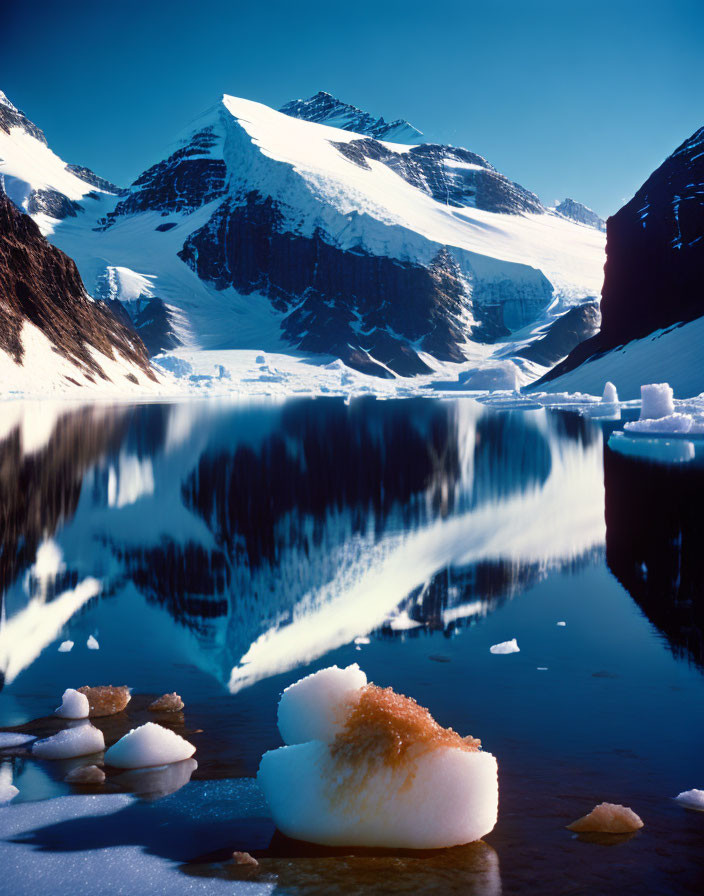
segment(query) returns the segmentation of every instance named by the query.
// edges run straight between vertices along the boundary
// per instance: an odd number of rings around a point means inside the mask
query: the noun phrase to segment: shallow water
[[[128,683],[140,696],[178,690],[187,705],[183,714],[163,720],[196,743],[198,766],[156,781],[108,779],[103,792],[139,792],[144,799],[105,822],[89,822],[95,848],[123,835],[201,881],[242,879],[243,871],[220,864],[229,849],[246,849],[261,857],[256,879],[282,893],[352,892],[399,892],[701,893],[704,883],[704,813],[686,812],[670,799],[682,790],[704,786],[704,525],[704,472],[696,462],[667,466],[625,457],[604,447],[614,426],[561,411],[489,409],[469,400],[384,402],[326,400],[245,406],[226,403],[105,407],[4,406],[0,460],[2,626],[0,630],[0,726],[20,726],[51,713],[66,686]],[[281,743],[275,725],[275,704],[283,686],[318,667],[359,662],[373,682],[410,694],[460,734],[477,736],[500,761],[500,820],[484,845],[425,856],[341,855],[304,848],[275,836],[264,807],[244,816],[236,782],[224,781],[214,797],[223,810],[217,826],[194,810],[204,780],[254,776],[262,752]],[[573,836],[564,826],[603,800],[629,805],[642,816],[646,827],[632,838],[607,844]],[[86,791],[62,783],[71,763],[38,763],[18,750],[0,755],[20,792],[14,804]],[[108,743],[147,717],[146,696],[135,697],[127,712],[103,723]],[[154,825],[180,824],[187,805],[194,834],[164,849],[150,839]],[[65,849],[70,827],[44,842],[41,831],[33,836],[45,851]],[[489,646],[516,637],[520,653],[493,656]],[[76,642],[70,653],[57,651],[65,639]],[[53,722],[28,727],[43,734]],[[101,649],[86,649],[91,634]]]

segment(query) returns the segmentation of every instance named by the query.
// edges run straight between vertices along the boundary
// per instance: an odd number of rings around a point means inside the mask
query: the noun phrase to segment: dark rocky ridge
[[[195,134],[190,141],[165,159],[143,172],[133,184],[127,194],[102,221],[100,229],[107,229],[121,216],[152,210],[160,211],[163,215],[180,212],[191,212],[226,193],[227,164],[221,159],[208,157],[211,150],[218,142],[212,128],[205,128]]]
[[[555,212],[564,217],[570,220],[590,226],[603,232],[606,230],[606,222],[592,210],[586,206],[570,198],[566,198],[554,208]]]
[[[369,135],[378,139],[410,143],[420,142],[423,138],[423,134],[407,122],[400,119],[387,123],[383,117],[376,118],[353,105],[341,101],[325,91],[321,91],[309,98],[291,101],[283,106],[279,111],[289,116],[313,122],[325,124],[357,133]]]
[[[0,347],[21,364],[23,353],[21,330],[25,321],[29,321],[39,328],[53,344],[57,352],[88,373],[106,379],[106,375],[87,348],[91,346],[109,357],[113,357],[114,349],[142,370],[145,376],[154,381],[144,346],[138,338],[119,322],[103,303],[93,301],[87,294],[75,264],[68,256],[48,243],[30,217],[18,211],[6,196],[0,194]]]
[[[607,221],[606,266],[601,302],[602,323],[599,333],[579,346],[560,364],[548,373],[540,382],[548,381],[575,368],[585,361],[633,340],[645,337],[657,330],[704,316],[704,127],[687,140],[653,173],[630,201]]]
[[[4,93],[0,92],[0,130],[4,131],[8,135],[12,127],[20,128],[45,145],[47,145],[47,141],[43,132],[30,120],[8,100]]]
[[[551,366],[567,356],[576,346],[595,335],[598,331],[601,319],[598,301],[594,300],[572,308],[553,322],[544,336],[517,352],[517,355],[544,366]]]
[[[90,169],[86,167],[72,164],[67,164],[65,169],[73,174],[85,182],[102,190],[108,193],[120,196],[127,194],[128,190],[117,186],[108,180],[97,175]]]
[[[380,161],[394,171],[410,184],[439,202],[455,207],[471,206],[491,212],[515,214],[546,211],[537,196],[504,176],[479,155],[464,149],[436,144],[413,146],[406,152],[398,153],[374,139],[362,139],[344,143],[333,143],[340,153],[362,168],[369,168],[368,160]],[[452,162],[459,166],[468,165],[475,167],[452,167]]]

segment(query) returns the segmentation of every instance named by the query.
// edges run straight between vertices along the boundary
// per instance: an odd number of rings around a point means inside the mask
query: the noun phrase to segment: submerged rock
[[[151,703],[148,707],[150,711],[157,712],[174,712],[182,710],[185,707],[183,701],[177,693],[173,692],[164,695]]]
[[[74,689],[67,689],[63,694],[61,706],[55,710],[55,715],[60,718],[71,719],[78,719],[87,718],[89,714],[89,701],[85,695]]]
[[[99,686],[95,687],[83,686],[77,690],[88,698],[90,717],[102,717],[112,715],[124,710],[131,698],[130,689],[126,686]]]
[[[287,746],[264,754],[257,777],[278,828],[288,836],[325,845],[429,849],[463,844],[478,839],[493,829],[497,819],[498,793],[496,758],[480,750],[480,742],[440,726],[425,709],[406,696],[366,683],[366,676],[356,665],[344,669],[328,668],[305,678],[285,691],[279,707],[279,727]]]
[[[644,826],[643,822],[637,814],[629,808],[618,804],[600,803],[591,812],[567,826],[569,830],[580,833],[587,832],[619,834],[629,833],[639,830]]]
[[[96,765],[80,766],[74,769],[67,774],[64,780],[68,783],[88,785],[98,785],[104,783],[106,777],[104,771]]]
[[[105,763],[122,768],[143,768],[162,765],[188,759],[195,753],[195,747],[176,733],[155,723],[149,722],[139,727],[133,729],[110,748],[105,755]]]

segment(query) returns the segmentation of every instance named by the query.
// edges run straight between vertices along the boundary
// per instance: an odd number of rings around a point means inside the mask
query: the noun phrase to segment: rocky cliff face
[[[376,118],[354,106],[343,102],[326,92],[321,91],[306,100],[294,100],[281,107],[280,111],[289,116],[371,136],[381,140],[404,143],[420,143],[423,139],[423,134],[406,121],[399,119],[387,123],[383,117]]]
[[[702,285],[704,266],[704,127],[687,140],[653,173],[630,201],[607,221],[606,266],[601,302],[602,323],[599,333],[576,348],[564,362],[552,370],[544,379],[550,380],[575,368],[590,358],[657,331],[704,316],[704,292]]]
[[[11,356],[17,364],[22,364],[24,352],[22,330],[26,322],[33,324],[48,338],[55,351],[67,359],[90,380],[108,378],[92,348],[107,358],[113,358],[115,349],[147,378],[154,380],[144,346],[139,339],[117,320],[104,304],[94,301],[87,295],[75,263],[62,252],[48,243],[30,217],[18,211],[5,195],[0,195],[0,348]]]

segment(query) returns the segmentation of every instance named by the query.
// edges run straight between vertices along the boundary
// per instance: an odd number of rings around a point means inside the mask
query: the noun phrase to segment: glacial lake
[[[0,727],[44,731],[65,687],[128,683],[134,696],[126,711],[101,723],[109,743],[146,718],[149,698],[176,690],[186,708],[167,722],[196,745],[197,768],[183,768],[151,788],[116,775],[92,791],[63,783],[76,761],[36,762],[22,749],[0,752],[0,773],[20,790],[8,809],[0,809],[0,838],[11,814],[71,793],[142,794],[97,818],[44,824],[24,835],[26,892],[37,892],[33,856],[80,851],[127,843],[177,869],[185,882],[234,892],[221,863],[235,849],[253,852],[261,868],[235,891],[290,894],[373,893],[702,894],[704,885],[704,814],[685,810],[671,798],[704,782],[704,469],[698,462],[655,464],[613,452],[606,443],[619,422],[602,422],[562,410],[496,410],[468,399],[387,401],[327,399],[246,405],[222,402],[125,406],[4,404],[0,416]],[[371,681],[417,698],[444,725],[477,737],[499,759],[499,824],[480,844],[420,855],[318,849],[287,841],[277,833],[251,781],[263,751],[280,745],[275,708],[282,688],[318,667],[359,663]],[[574,836],[565,826],[603,801],[625,804],[641,815],[646,827],[629,838]],[[489,647],[515,638],[520,652],[495,656]]]

